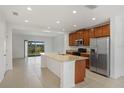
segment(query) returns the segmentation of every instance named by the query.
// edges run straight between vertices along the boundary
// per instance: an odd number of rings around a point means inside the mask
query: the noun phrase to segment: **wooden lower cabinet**
[[[67,54],[73,55],[73,52],[70,52],[66,51],[66,55]]]
[[[86,66],[85,61],[86,60],[77,60],[75,64],[75,84],[79,83],[80,82],[84,81],[86,70],[85,66],[86,68],[85,64]]]
[[[87,53],[81,53],[81,56],[84,57],[88,57],[88,59],[86,59],[86,68],[89,69],[90,67],[89,56],[91,55],[89,53],[85,54]]]

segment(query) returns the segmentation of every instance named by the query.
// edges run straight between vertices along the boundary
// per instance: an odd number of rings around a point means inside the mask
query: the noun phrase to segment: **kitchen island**
[[[60,78],[60,87],[64,88],[65,87],[75,87],[75,84],[80,82],[84,81],[86,69],[85,66],[85,59],[86,61],[87,57],[81,57],[67,54],[63,54],[51,53],[44,53],[46,54],[41,53],[41,68],[48,68],[50,70],[56,75]]]

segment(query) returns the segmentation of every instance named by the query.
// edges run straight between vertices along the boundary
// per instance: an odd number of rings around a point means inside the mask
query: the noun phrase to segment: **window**
[[[28,57],[36,56],[40,56],[41,55],[39,54],[44,52],[44,42],[40,41],[28,41]]]

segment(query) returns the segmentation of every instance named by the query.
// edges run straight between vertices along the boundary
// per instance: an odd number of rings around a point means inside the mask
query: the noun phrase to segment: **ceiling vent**
[[[87,6],[87,8],[92,10],[98,7],[97,5],[85,5],[86,8]]]
[[[14,16],[18,16],[18,12],[14,12],[16,11],[12,12],[12,13]]]

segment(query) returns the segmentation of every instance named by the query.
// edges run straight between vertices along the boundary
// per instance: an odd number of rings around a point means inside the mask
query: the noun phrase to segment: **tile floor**
[[[13,65],[14,69],[12,71],[8,71],[5,76],[4,80],[0,83],[0,87],[3,88],[58,88],[59,86],[60,79],[52,73],[52,72],[47,69],[41,69],[40,66],[40,61],[41,61],[40,57],[29,57],[31,58],[23,59],[14,59],[13,61]],[[88,69],[86,72],[86,77],[84,82],[80,83],[75,86],[77,88],[108,88],[112,87],[119,88],[124,88],[124,77],[118,78],[120,79],[113,79],[107,78],[102,76],[89,71]]]

